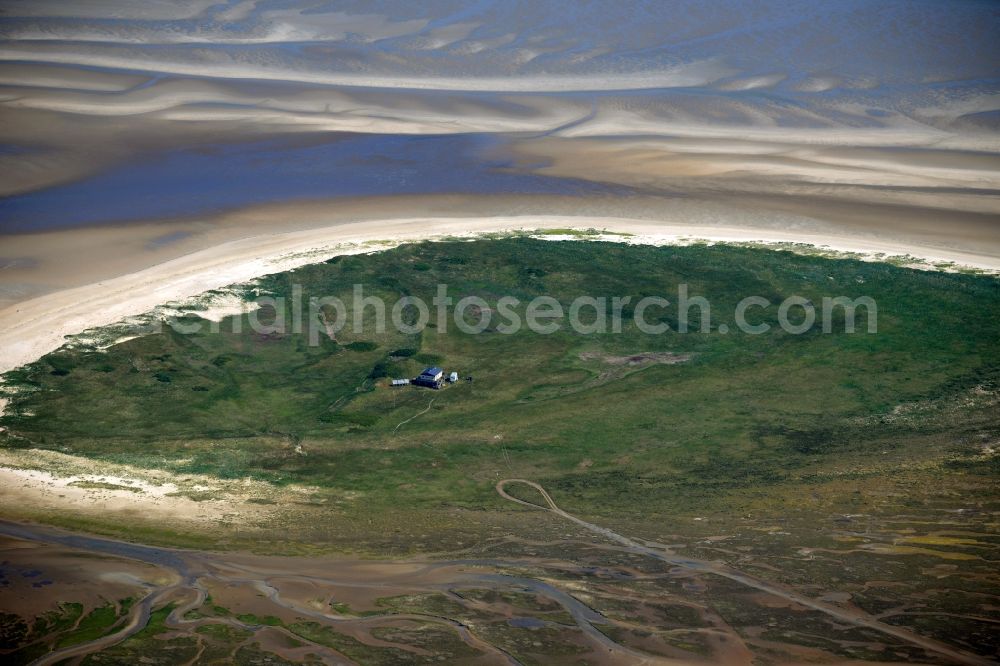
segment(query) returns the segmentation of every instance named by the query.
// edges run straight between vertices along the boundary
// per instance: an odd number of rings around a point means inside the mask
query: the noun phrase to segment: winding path
[[[992,661],[957,649],[940,642],[914,633],[902,628],[887,624],[861,612],[830,605],[724,566],[674,555],[642,544],[609,529],[585,521],[561,509],[541,485],[533,481],[522,479],[503,479],[496,484],[497,493],[505,499],[523,505],[547,511],[620,544],[632,552],[645,555],[673,565],[723,577],[825,614],[838,620],[860,627],[869,628],[911,644],[966,664],[977,666],[988,666]],[[545,502],[545,506],[517,498],[507,493],[505,489],[510,484],[520,484],[529,486],[538,492]]]

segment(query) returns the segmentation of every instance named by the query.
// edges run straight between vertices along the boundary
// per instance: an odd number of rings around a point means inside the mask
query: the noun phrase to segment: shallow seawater
[[[484,134],[433,135],[428,136],[335,134],[278,138],[246,143],[178,149],[144,157],[79,181],[0,199],[0,232],[23,232],[56,228],[212,213],[231,208],[291,200],[359,196],[423,194],[588,194],[612,189],[598,183],[540,175],[525,167],[516,168],[505,152],[503,138]]]

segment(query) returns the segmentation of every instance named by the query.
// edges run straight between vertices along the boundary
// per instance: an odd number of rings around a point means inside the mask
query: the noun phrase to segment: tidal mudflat
[[[990,663],[997,660],[997,457],[1000,110],[996,97],[999,17],[989,2],[590,2],[289,2],[274,0],[73,3],[60,0],[7,0],[0,11],[0,519],[0,659],[13,663],[311,664]],[[473,336],[440,325],[382,330],[359,308],[361,327],[342,331],[329,302],[303,330],[268,327],[295,314],[295,294],[348,299],[356,285],[384,302],[433,297],[439,284],[478,301],[469,318],[494,319]],[[507,331],[498,327],[501,296],[571,309],[582,298],[632,297],[620,330]],[[457,373],[438,390],[390,383],[436,367]],[[681,333],[680,284],[698,298],[699,330]],[[825,322],[789,333],[787,312]],[[737,323],[751,301],[753,334]]]

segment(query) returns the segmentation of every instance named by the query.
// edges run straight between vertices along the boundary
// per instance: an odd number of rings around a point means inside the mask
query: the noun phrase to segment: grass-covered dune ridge
[[[51,449],[90,459],[193,474],[315,487],[310,508],[375,544],[383,535],[365,534],[364,520],[406,515],[407,527],[430,537],[408,543],[413,548],[434,547],[454,531],[454,511],[508,510],[492,489],[498,478],[526,477],[543,483],[573,513],[641,525],[662,515],[739,511],[766,490],[777,507],[788,489],[878,475],[925,461],[933,471],[961,465],[973,474],[995,474],[995,461],[976,458],[999,433],[993,397],[1000,374],[1000,284],[992,277],[914,271],[883,264],[723,246],[651,247],[610,243],[506,239],[412,244],[372,255],[340,257],[260,280],[246,293],[289,297],[294,283],[308,296],[340,296],[350,308],[353,284],[391,303],[406,294],[432,301],[437,284],[447,284],[453,298],[552,295],[566,305],[578,296],[663,296],[674,302],[679,283],[712,304],[712,332],[644,334],[627,320],[621,334],[533,333],[501,334],[490,329],[478,336],[429,328],[419,335],[344,331],[311,347],[306,333],[262,334],[226,319],[218,333],[183,334],[172,328],[100,351],[61,350],[5,377],[18,390],[2,419],[4,447]],[[869,296],[878,303],[878,333],[846,333],[839,318],[828,335],[817,327],[802,336],[784,333],[776,323],[776,304],[793,294],[819,304],[825,296]],[[439,391],[385,387],[387,376],[412,376],[432,363],[476,378]],[[775,305],[750,317],[773,326],[765,335],[746,335],[733,327],[735,305],[747,295],[761,295]],[[676,330],[676,309],[650,310]]]

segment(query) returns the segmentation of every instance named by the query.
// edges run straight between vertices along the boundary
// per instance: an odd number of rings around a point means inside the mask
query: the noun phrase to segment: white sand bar
[[[373,250],[399,242],[453,235],[551,228],[598,229],[635,235],[629,242],[659,244],[680,243],[692,238],[723,242],[806,243],[839,251],[860,253],[869,257],[908,255],[931,263],[947,262],[994,271],[1000,270],[1000,256],[963,250],[951,250],[889,240],[860,239],[807,232],[695,225],[609,217],[539,216],[460,218],[415,218],[357,222],[295,232],[261,235],[228,242],[128,274],[89,285],[68,289],[18,303],[0,311],[0,372],[5,372],[35,360],[63,345],[66,337],[94,327],[104,326],[147,312],[164,303],[181,300],[208,291],[328,258],[333,255]],[[364,243],[375,240],[384,241],[386,245]]]

